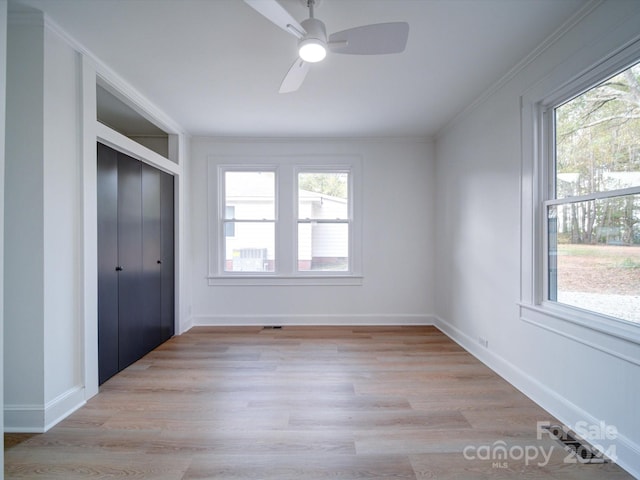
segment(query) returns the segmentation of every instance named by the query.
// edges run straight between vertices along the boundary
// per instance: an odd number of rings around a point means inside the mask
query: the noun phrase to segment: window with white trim
[[[276,215],[276,171],[261,169],[251,170],[240,170],[229,168],[221,170],[221,214],[219,220],[221,233],[220,244],[221,267],[224,272],[275,272],[275,231],[277,222]]]
[[[640,62],[593,80],[587,87],[568,92],[561,98],[545,106],[543,110],[543,177],[546,190],[542,196],[544,223],[544,251],[543,300],[630,322],[640,323]]]
[[[209,284],[214,285],[283,285],[294,284],[350,285],[361,284],[361,208],[360,204],[361,158],[353,156],[307,157],[223,158],[209,158],[209,254]]]
[[[297,241],[298,247],[297,268],[298,272],[346,272],[350,270],[349,247],[352,218],[350,199],[350,172],[332,169],[320,171],[316,170],[310,171],[305,170],[297,172]]]

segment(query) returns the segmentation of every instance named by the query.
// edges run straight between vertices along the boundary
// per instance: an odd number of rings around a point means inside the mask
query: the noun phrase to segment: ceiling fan
[[[324,23],[314,17],[314,8],[323,0],[301,0],[309,9],[309,18],[299,23],[288,12],[277,0],[243,0],[250,6],[269,20],[282,29],[298,38],[298,49],[299,57],[292,65],[282,81],[279,92],[284,93],[294,92],[299,89],[309,71],[310,65],[323,60],[329,50],[334,53],[365,55],[390,54],[403,52],[406,46],[410,26],[405,22],[397,22],[373,24],[352,28],[334,33],[327,37],[326,30]]]

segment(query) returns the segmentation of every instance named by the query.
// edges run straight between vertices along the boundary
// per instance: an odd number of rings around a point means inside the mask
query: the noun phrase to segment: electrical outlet
[[[483,337],[479,337],[478,340],[479,344],[486,348],[488,348],[488,341],[487,339]]]

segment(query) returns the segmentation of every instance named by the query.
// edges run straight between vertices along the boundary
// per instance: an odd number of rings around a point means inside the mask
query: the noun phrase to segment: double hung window
[[[273,272],[275,268],[275,230],[276,222],[275,171],[261,170],[229,170],[222,171],[223,205],[223,214],[220,219],[221,226],[222,268],[224,272]]]
[[[209,283],[216,284],[250,285],[311,283],[330,284],[359,284],[361,276],[361,220],[359,200],[361,169],[359,157],[338,157],[318,158],[293,157],[237,160],[212,158],[209,163],[210,239]]]
[[[546,218],[544,298],[549,301],[632,322],[640,322],[640,64],[636,63],[586,89],[547,106],[544,111],[545,124],[546,193],[543,203],[543,214]]]
[[[297,272],[348,272],[350,268],[349,263],[349,252],[351,221],[351,211],[349,198],[350,184],[348,171],[302,171],[297,174],[297,241],[298,247]]]

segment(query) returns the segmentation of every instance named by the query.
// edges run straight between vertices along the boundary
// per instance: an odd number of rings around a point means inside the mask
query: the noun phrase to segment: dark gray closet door
[[[115,268],[118,264],[118,205],[117,201],[118,183],[118,169],[117,152],[103,145],[98,143],[97,181],[98,255],[98,345],[99,383],[101,384],[119,371],[118,339],[118,273]]]
[[[161,341],[166,341],[174,335],[174,314],[175,310],[174,297],[175,273],[174,244],[174,176],[165,173],[161,173]]]
[[[146,353],[144,349],[144,337],[145,331],[143,319],[143,305],[141,301],[143,293],[142,216],[142,163],[118,152],[118,264],[121,269],[119,273],[119,300],[118,304],[119,320],[119,367],[121,371]]]
[[[173,177],[103,145],[98,143],[98,172],[97,187],[98,193],[98,318],[99,382],[102,383],[143,356],[174,334],[174,202]]]
[[[174,227],[175,223],[174,210],[174,183],[173,176],[163,172],[160,177],[160,187],[161,191],[160,204],[161,240],[161,258],[162,264],[161,274],[160,315],[160,335],[163,342],[173,337],[175,330],[175,297],[174,293],[175,287],[175,260],[174,253],[175,249],[174,236]]]
[[[141,321],[143,334],[141,347],[146,353],[161,344],[161,241],[161,194],[160,171],[146,164],[142,164],[142,288],[141,302],[142,306],[142,316]]]

